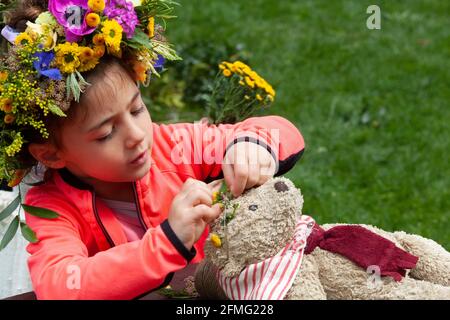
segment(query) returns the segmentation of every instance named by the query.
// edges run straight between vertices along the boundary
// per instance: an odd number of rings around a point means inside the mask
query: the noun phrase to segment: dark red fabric
[[[327,251],[340,254],[365,269],[374,265],[379,267],[382,276],[391,276],[394,280],[399,281],[406,275],[406,269],[413,269],[416,265],[419,258],[397,247],[394,243],[363,227],[355,225],[345,225],[333,227],[325,232],[319,225],[315,224],[312,232],[308,238],[305,253],[309,254],[317,247]]]

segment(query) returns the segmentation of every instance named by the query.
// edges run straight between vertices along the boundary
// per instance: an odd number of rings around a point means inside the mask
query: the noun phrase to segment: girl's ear
[[[59,153],[56,147],[52,144],[47,142],[42,144],[35,143],[31,143],[28,147],[29,152],[33,155],[34,158],[43,164],[47,167],[51,168],[56,169],[64,168],[66,164],[64,160],[60,158]]]

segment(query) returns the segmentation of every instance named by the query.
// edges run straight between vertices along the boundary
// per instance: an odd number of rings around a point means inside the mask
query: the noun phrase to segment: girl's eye
[[[101,138],[97,139],[98,142],[103,142],[108,140],[112,137],[114,130],[115,132],[115,127],[113,127],[111,133]]]
[[[133,112],[131,113],[136,116],[137,115],[145,111],[145,107],[144,106],[139,109]]]

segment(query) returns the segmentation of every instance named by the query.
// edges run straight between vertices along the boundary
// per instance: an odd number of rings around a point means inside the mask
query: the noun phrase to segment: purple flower
[[[162,55],[158,55],[158,59],[156,61],[154,65],[154,67],[158,72],[162,71],[163,67],[164,67],[165,59]]]
[[[69,42],[77,42],[81,40],[82,36],[92,33],[97,28],[88,26],[85,19],[87,13],[89,13],[88,0],[49,0],[49,4],[48,7],[50,12],[54,15],[60,25],[61,24],[65,30],[66,40]]]
[[[61,80],[62,76],[59,69],[54,68],[50,70],[50,65],[53,60],[55,56],[54,52],[52,51],[48,52],[42,51],[43,52],[38,52],[33,55],[39,59],[34,61],[33,62],[33,66],[40,76],[41,75],[45,76],[53,80]]]
[[[131,1],[121,0],[111,0],[106,3],[104,14],[110,19],[115,19],[122,27],[128,39],[132,38],[134,34],[136,26],[139,22],[138,17],[134,9],[134,5]]]

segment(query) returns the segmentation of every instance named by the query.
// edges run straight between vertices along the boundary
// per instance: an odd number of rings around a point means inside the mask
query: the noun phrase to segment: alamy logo
[[[67,19],[67,23],[71,26],[80,27],[82,24],[83,8],[82,8],[78,6],[68,6],[65,15]]]
[[[66,281],[66,285],[67,289],[72,290],[79,290],[81,287],[81,270],[79,266],[77,265],[68,265],[66,271],[66,272],[68,276]]]
[[[381,29],[381,10],[379,6],[375,5],[370,5],[367,9],[366,13],[371,14],[367,19],[366,24],[366,25],[369,30],[372,30],[377,29],[377,30]]]
[[[369,276],[368,275],[367,283],[367,287],[370,289],[376,289],[380,287],[383,283],[381,279],[381,271],[379,266],[377,265],[371,265],[366,270]]]

